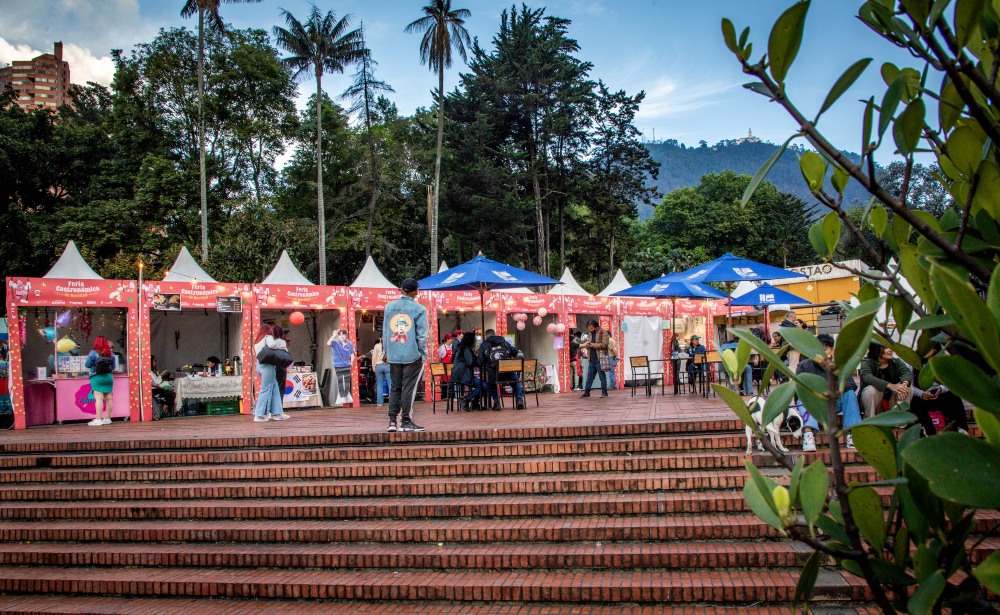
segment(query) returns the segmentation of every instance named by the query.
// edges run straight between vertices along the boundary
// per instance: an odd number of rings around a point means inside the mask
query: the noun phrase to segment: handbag
[[[285,368],[291,365],[294,361],[291,355],[288,351],[276,348],[272,348],[265,345],[257,355],[258,362],[267,365],[271,365],[280,368]]]
[[[612,361],[613,357],[611,355],[603,354],[599,355],[600,367],[603,372],[610,372],[613,366]]]

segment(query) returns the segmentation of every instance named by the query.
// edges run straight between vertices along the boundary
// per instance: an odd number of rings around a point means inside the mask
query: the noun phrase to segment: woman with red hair
[[[96,410],[95,419],[91,420],[87,425],[96,426],[111,424],[111,416],[113,408],[112,399],[113,383],[113,373],[118,366],[117,356],[112,353],[111,346],[105,336],[98,336],[94,341],[93,348],[88,355],[85,364],[90,372],[90,383]]]

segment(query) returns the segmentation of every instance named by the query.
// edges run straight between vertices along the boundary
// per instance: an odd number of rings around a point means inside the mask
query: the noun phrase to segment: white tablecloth
[[[178,412],[182,410],[183,399],[191,399],[206,400],[239,398],[242,394],[242,376],[220,376],[222,377],[180,378],[171,382],[176,394],[175,401],[175,407]]]

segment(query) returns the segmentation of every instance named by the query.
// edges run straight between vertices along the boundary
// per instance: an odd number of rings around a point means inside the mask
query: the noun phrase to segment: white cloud
[[[721,94],[739,87],[731,83],[714,82],[684,83],[668,77],[661,77],[645,88],[646,96],[636,116],[638,120],[647,120],[670,117],[692,112],[721,102]]]
[[[8,65],[15,61],[29,60],[43,53],[34,49],[30,46],[25,44],[12,44],[2,37],[0,37],[0,62]]]
[[[99,57],[93,54],[90,50],[71,43],[64,44],[63,59],[69,63],[71,83],[82,84],[92,81],[107,86],[111,83],[115,69],[113,61],[109,55]],[[53,53],[52,48],[44,52],[34,49],[30,45],[12,43],[0,36],[0,61],[9,64],[15,60],[19,61],[30,60],[44,53]]]

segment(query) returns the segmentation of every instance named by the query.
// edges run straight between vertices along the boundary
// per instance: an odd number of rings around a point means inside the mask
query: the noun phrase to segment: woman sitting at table
[[[470,391],[461,398],[461,410],[471,411],[475,405],[478,410],[481,403],[482,394],[485,389],[483,382],[475,376],[473,370],[478,364],[474,350],[476,339],[475,333],[470,331],[463,334],[458,347],[458,352],[453,355],[453,364],[450,383],[470,387]]]
[[[160,373],[155,355],[151,355],[150,375],[152,386],[152,396],[154,401],[160,404],[163,415],[173,415],[176,398],[176,393],[168,388],[170,385],[164,381],[163,375],[167,372]]]

